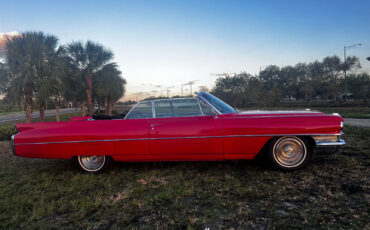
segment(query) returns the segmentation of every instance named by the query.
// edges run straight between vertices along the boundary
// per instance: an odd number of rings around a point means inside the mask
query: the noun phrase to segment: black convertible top
[[[127,115],[125,113],[121,113],[123,114],[108,116],[110,115],[92,115],[92,119],[97,120],[106,120],[121,119],[125,119],[123,118]]]

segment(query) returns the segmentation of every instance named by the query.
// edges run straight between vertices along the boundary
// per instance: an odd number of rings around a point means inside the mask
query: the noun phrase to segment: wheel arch
[[[282,137],[286,137],[284,136],[273,136],[269,139],[268,139],[259,152],[256,154],[255,158],[265,154],[268,150],[269,146],[277,140]],[[313,138],[312,136],[301,136],[297,135],[299,136],[293,136],[299,138],[306,141],[308,144],[307,148],[308,146],[312,152],[316,147],[316,143]]]

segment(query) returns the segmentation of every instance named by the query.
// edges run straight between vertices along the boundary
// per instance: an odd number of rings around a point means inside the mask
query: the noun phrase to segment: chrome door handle
[[[150,127],[153,128],[156,126],[159,126],[161,124],[151,124]]]

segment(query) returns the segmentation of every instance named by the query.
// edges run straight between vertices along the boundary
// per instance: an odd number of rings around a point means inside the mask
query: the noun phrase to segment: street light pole
[[[346,71],[347,67],[346,54],[346,46],[344,46],[344,79],[345,83],[344,81],[345,85],[345,96],[344,98],[346,102],[347,100],[348,93],[347,88],[347,78]]]
[[[187,86],[187,83],[183,84],[181,86],[181,95],[183,98],[183,88],[186,84]]]
[[[171,88],[174,88],[174,86],[171,86],[166,88],[167,94],[167,98],[169,98],[169,93]]]
[[[348,96],[347,83],[347,77],[346,73],[347,67],[346,50],[349,48],[356,47],[356,46],[360,46],[363,44],[359,43],[357,44],[350,45],[348,46],[344,46],[344,72],[345,94],[345,99],[346,101]]]

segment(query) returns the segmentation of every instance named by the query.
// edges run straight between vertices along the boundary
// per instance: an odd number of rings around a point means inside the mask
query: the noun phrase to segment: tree
[[[63,65],[63,71],[59,74],[61,74],[61,79],[63,83],[63,88],[62,95],[65,100],[74,104],[79,104],[81,107],[82,116],[86,115],[85,107],[87,99],[86,88],[86,82],[84,79],[83,73],[74,65],[72,60],[66,52],[66,47],[62,47],[61,57]]]
[[[105,113],[110,116],[112,112],[112,105],[124,95],[125,90],[124,85],[126,84],[126,80],[121,77],[121,71],[118,70],[118,66],[114,63],[111,63],[104,66],[100,71],[96,72],[93,76],[94,82],[93,86],[94,90],[94,93],[99,104],[104,103],[105,107]]]
[[[233,77],[227,76],[223,78],[217,78],[215,86],[212,90],[212,93],[216,96],[222,99],[226,102],[233,106],[239,107],[243,107],[247,106],[251,104],[256,104],[261,102],[260,97],[261,99],[262,93],[262,83],[258,78],[246,73],[235,74]]]
[[[5,94],[7,91],[8,86],[9,88],[10,78],[10,72],[8,68],[5,63],[0,62],[0,95],[3,94]]]
[[[69,82],[68,78],[75,76],[71,70],[65,57],[65,50],[62,45],[57,51],[54,56],[50,63],[49,68],[50,76],[48,80],[49,89],[48,90],[48,96],[51,97],[54,102],[55,106],[56,114],[56,121],[60,121],[60,116],[59,111],[62,100],[64,98],[70,93],[68,87],[67,82]]]
[[[332,96],[336,106],[338,106],[341,104],[341,100],[343,93],[347,93],[344,89],[342,82],[344,77],[343,70],[349,71],[355,68],[360,66],[357,57],[348,57],[346,63],[342,62],[338,56],[330,56],[332,57],[327,57],[323,59],[322,63],[323,77],[327,84],[327,90]],[[344,96],[347,97],[347,95]]]
[[[347,80],[350,91],[351,92],[353,93],[353,97],[357,99],[363,99],[366,105],[366,106],[370,106],[369,100],[368,99],[370,96],[370,78],[369,74],[365,73],[361,73],[363,74],[351,74],[349,75]]]
[[[45,117],[44,113],[46,105],[48,99],[55,94],[56,88],[60,86],[58,86],[58,78],[57,73],[62,70],[58,66],[58,53],[56,49],[58,40],[55,36],[44,40],[45,49],[43,51],[43,57],[44,61],[40,63],[38,74],[35,80],[35,95],[39,104],[40,117],[40,121],[44,121],[44,117]]]
[[[113,57],[113,53],[105,48],[101,45],[97,43],[90,41],[85,42],[87,43],[79,42],[73,42],[67,45],[66,49],[69,59],[70,63],[74,65],[80,72],[84,79],[86,86],[86,90],[88,109],[89,117],[93,114],[92,94],[93,74],[102,69],[106,64],[110,62]]]
[[[26,32],[17,37],[9,38],[6,45],[6,63],[10,71],[10,75],[8,93],[17,95],[18,98],[23,97],[25,98],[26,106],[26,118],[27,122],[31,122],[32,118],[32,102],[35,91],[35,85],[39,84],[39,80],[45,76],[45,68],[47,68],[50,54],[55,47],[58,39],[52,35],[46,35],[41,32]]]
[[[207,86],[200,86],[198,87],[200,92],[209,92],[209,90]]]
[[[266,90],[270,90],[275,87],[278,87],[278,84],[280,76],[280,69],[279,67],[274,65],[271,65],[267,67],[259,73],[259,77],[262,82],[263,86]]]

